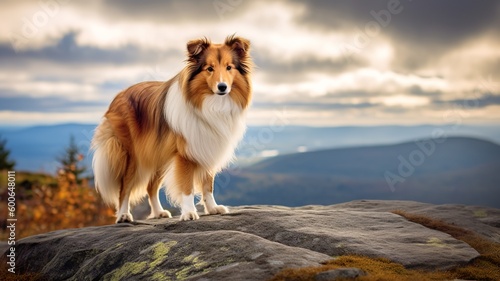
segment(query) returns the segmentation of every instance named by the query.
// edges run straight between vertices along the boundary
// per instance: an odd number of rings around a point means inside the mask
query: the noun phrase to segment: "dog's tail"
[[[122,145],[115,136],[110,124],[107,119],[104,119],[100,125],[96,129],[92,142],[91,148],[94,152],[92,165],[94,173],[94,178],[96,189],[106,203],[118,208],[121,185],[120,180],[126,168],[127,159],[127,155]]]

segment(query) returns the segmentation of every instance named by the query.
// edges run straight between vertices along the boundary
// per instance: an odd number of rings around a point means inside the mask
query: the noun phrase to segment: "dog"
[[[93,166],[96,188],[105,202],[116,207],[117,223],[132,222],[133,217],[129,209],[148,195],[151,212],[149,218],[171,218],[171,213],[163,209],[159,200],[159,189],[166,184],[166,193],[171,203],[181,209],[180,221],[200,219],[194,203],[195,195],[201,194],[201,201],[204,206],[205,214],[223,214],[229,212],[225,206],[217,204],[213,195],[215,175],[233,159],[236,146],[242,138],[246,129],[246,114],[251,102],[252,94],[251,76],[253,64],[250,54],[250,41],[234,35],[227,37],[223,44],[215,44],[206,38],[189,41],[187,45],[187,57],[185,67],[175,76],[166,82],[154,81],[138,83],[120,92],[111,103],[101,122],[96,128],[91,147],[93,154]]]

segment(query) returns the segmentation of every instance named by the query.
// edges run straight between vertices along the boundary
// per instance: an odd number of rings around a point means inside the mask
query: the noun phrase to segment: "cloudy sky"
[[[97,124],[115,94],[130,85],[145,80],[167,80],[183,68],[186,41],[205,36],[218,43],[233,32],[252,41],[252,54],[257,66],[254,72],[254,103],[249,115],[249,124],[265,125],[278,117],[287,123],[317,126],[411,124],[441,124],[455,122],[474,124],[500,124],[500,1],[468,1],[460,0],[438,1],[385,0],[379,1],[261,1],[239,0],[173,1],[96,0],[91,1],[52,0],[30,1],[1,0],[0,16],[0,125],[25,125],[76,122]]]

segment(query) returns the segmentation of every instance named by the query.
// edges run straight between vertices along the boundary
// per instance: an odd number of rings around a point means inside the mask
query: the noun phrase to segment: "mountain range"
[[[238,161],[217,176],[215,192],[219,202],[230,205],[261,204],[296,206],[311,204],[327,205],[359,199],[387,199],[412,200],[436,204],[449,203],[500,207],[500,126],[437,126],[423,125],[419,126],[348,127],[330,127],[324,128],[289,126],[281,127],[250,127],[236,153]],[[54,173],[58,165],[56,157],[62,154],[72,135],[83,153],[87,153],[95,125],[65,124],[50,126],[39,126],[23,128],[0,128],[1,138],[6,139],[13,159],[17,161],[16,170],[24,171]],[[88,154],[84,160],[90,174],[91,158]]]
[[[325,205],[362,199],[379,199],[412,200],[437,204],[464,204],[500,207],[500,146],[495,143],[474,138],[456,137],[441,137],[397,144],[331,149],[276,156],[247,167],[230,169],[219,175],[216,181],[217,199],[229,205],[264,204],[279,204],[289,206],[299,206],[313,204]]]
[[[280,126],[269,126],[250,126],[236,153],[238,165],[245,166],[273,156],[308,151],[315,151],[324,149],[352,147],[385,144],[391,144],[431,137],[434,132],[441,132],[447,136],[466,136],[489,140],[500,144],[500,126],[445,125],[391,126],[359,127],[354,126],[334,127]],[[54,125],[23,127],[0,127],[0,138],[7,139],[7,146],[11,153],[12,158],[17,162],[16,169],[26,171],[54,173],[58,165],[56,158],[62,154],[64,149],[69,143],[70,136],[74,137],[77,144],[83,153],[88,156],[90,144],[96,124],[60,124]],[[90,167],[90,156],[84,159],[86,165]]]

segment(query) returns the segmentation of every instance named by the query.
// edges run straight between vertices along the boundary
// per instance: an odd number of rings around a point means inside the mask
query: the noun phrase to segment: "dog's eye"
[[[226,68],[229,72],[232,68],[231,66],[227,66]]]
[[[213,72],[214,70],[214,68],[212,67],[208,67],[207,70],[209,72]]]

